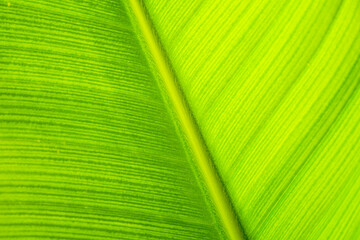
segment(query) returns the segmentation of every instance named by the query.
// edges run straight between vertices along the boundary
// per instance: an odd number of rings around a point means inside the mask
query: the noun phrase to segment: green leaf
[[[0,238],[7,239],[317,239],[360,239],[360,2],[356,0],[225,1],[105,0],[2,0],[0,7],[1,24],[0,38]]]

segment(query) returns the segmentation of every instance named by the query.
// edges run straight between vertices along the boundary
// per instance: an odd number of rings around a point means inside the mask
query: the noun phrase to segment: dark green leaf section
[[[217,227],[209,213],[207,204],[193,174],[183,149],[143,54],[124,7],[120,1],[59,1],[9,0],[1,3],[0,62],[0,238],[7,239],[218,239]]]

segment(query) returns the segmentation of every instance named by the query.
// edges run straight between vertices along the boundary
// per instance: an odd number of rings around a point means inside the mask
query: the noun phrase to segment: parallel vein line
[[[245,239],[245,237],[224,187],[214,166],[212,160],[196,123],[187,104],[182,92],[178,86],[176,78],[164,52],[150,20],[144,7],[140,0],[129,0],[130,4],[130,9],[133,13],[136,21],[154,61],[166,91],[182,130],[193,153],[196,163],[205,183],[211,198],[214,204],[218,214],[223,224],[225,231],[230,239],[235,240]]]

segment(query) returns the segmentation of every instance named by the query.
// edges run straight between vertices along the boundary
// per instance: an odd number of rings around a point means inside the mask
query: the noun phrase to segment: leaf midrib
[[[166,91],[167,96],[173,109],[180,126],[181,130],[185,137],[194,157],[195,163],[204,181],[217,213],[229,238],[235,240],[245,239],[245,235],[240,226],[238,219],[220,178],[214,165],[201,134],[190,109],[180,88],[167,57],[163,50],[161,43],[149,18],[146,10],[141,0],[129,0],[129,5],[136,22],[137,26],[150,53],[155,66],[160,76],[160,80]]]

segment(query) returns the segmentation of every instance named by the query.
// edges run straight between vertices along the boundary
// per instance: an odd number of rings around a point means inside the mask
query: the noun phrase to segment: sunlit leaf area
[[[65,240],[156,239],[303,240],[333,239],[360,240],[360,0],[78,0],[0,0],[0,239]]]

